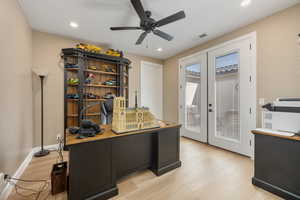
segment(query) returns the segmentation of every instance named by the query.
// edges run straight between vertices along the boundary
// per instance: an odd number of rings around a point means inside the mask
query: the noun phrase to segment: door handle
[[[212,112],[213,112],[213,109],[210,109],[207,111]]]

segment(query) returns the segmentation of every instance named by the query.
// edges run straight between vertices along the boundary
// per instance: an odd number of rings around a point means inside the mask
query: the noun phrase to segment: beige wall
[[[45,68],[49,71],[49,75],[45,82],[45,91],[44,95],[45,101],[45,143],[47,145],[56,144],[56,134],[63,134],[64,119],[63,112],[63,94],[64,90],[63,79],[63,64],[60,58],[61,49],[74,47],[79,41],[72,39],[56,35],[34,31],[33,34],[33,66]],[[142,60],[162,64],[163,61],[146,57],[125,53],[125,56],[132,61],[132,68],[129,73],[130,79],[129,86],[131,91],[130,94],[130,104],[134,105],[134,90],[140,90],[140,64]],[[34,88],[34,116],[35,146],[40,145],[40,94],[39,83],[35,79]]]
[[[213,47],[213,46],[249,33],[255,31],[257,32],[257,98],[266,98],[266,101],[271,101],[278,97],[300,97],[300,89],[299,85],[300,75],[300,46],[296,44],[297,36],[300,32],[300,4],[295,6],[252,24],[196,47],[182,53],[166,60],[164,64],[164,116],[166,120],[177,122],[178,118],[178,59],[208,48]],[[259,111],[257,120],[260,122],[260,113]]]
[[[32,119],[32,75],[31,71],[32,61],[31,40],[32,34],[31,29],[28,25],[24,17],[16,0],[1,0],[0,13],[0,42],[1,46],[0,51],[0,89],[1,93],[0,104],[0,111],[1,115],[0,124],[0,172],[8,173],[13,175],[15,171],[28,154],[32,147],[33,140]]]

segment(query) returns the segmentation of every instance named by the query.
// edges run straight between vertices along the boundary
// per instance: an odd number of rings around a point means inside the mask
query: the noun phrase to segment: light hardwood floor
[[[144,171],[133,174],[119,181],[118,185],[119,191],[119,195],[111,200],[224,200],[262,200],[281,199],[274,195],[256,187],[251,184],[251,179],[253,175],[253,161],[249,158],[188,139],[182,137],[181,142],[181,155],[182,167],[175,170],[160,177],[156,177],[151,171]],[[56,162],[57,154],[54,152],[47,157],[41,158],[34,158],[24,173],[22,179],[44,179],[48,178],[51,170],[52,164]],[[59,200],[67,200],[66,193],[54,196],[49,195],[50,187],[42,194],[40,199]],[[9,200],[30,199],[21,197],[14,192],[10,195]],[[27,183],[23,186],[36,188],[40,187],[40,185]],[[65,153],[66,160],[68,155]]]

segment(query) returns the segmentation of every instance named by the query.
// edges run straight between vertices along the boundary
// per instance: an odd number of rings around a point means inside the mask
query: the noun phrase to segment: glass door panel
[[[215,73],[216,97],[216,133],[215,131],[216,136],[224,138],[229,140],[240,141],[240,134],[239,123],[240,116],[239,109],[240,111],[239,104],[240,100],[239,99],[239,52],[235,52],[222,56],[216,57]]]
[[[201,81],[200,64],[196,64],[189,66],[185,67],[185,118],[186,118],[185,122],[185,126],[187,130],[200,133],[201,121],[201,99],[200,101],[201,95]]]
[[[253,127],[252,124],[255,124],[255,117],[252,116],[252,112],[249,112],[255,101],[255,92],[251,78],[251,49],[249,48],[250,40],[247,39],[227,45],[208,52],[208,106],[209,111],[208,118],[208,143],[235,152],[246,155],[250,155],[251,145],[250,139],[251,137],[250,131]]]
[[[180,107],[179,120],[182,125],[182,129],[181,132],[183,136],[196,140],[204,142],[207,142],[207,54],[202,54],[197,56],[189,58],[186,60],[181,62],[180,73]]]

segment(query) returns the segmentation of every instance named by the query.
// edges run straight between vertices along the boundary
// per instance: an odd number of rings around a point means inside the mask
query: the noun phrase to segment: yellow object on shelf
[[[82,43],[80,43],[76,45],[76,48],[91,52],[97,53],[101,53],[102,48],[95,45],[88,44]]]
[[[117,51],[113,49],[110,49],[106,51],[106,55],[114,56],[119,57],[121,57],[121,52],[119,51]]]
[[[93,70],[97,70],[97,67],[95,66],[89,66],[88,69]]]

